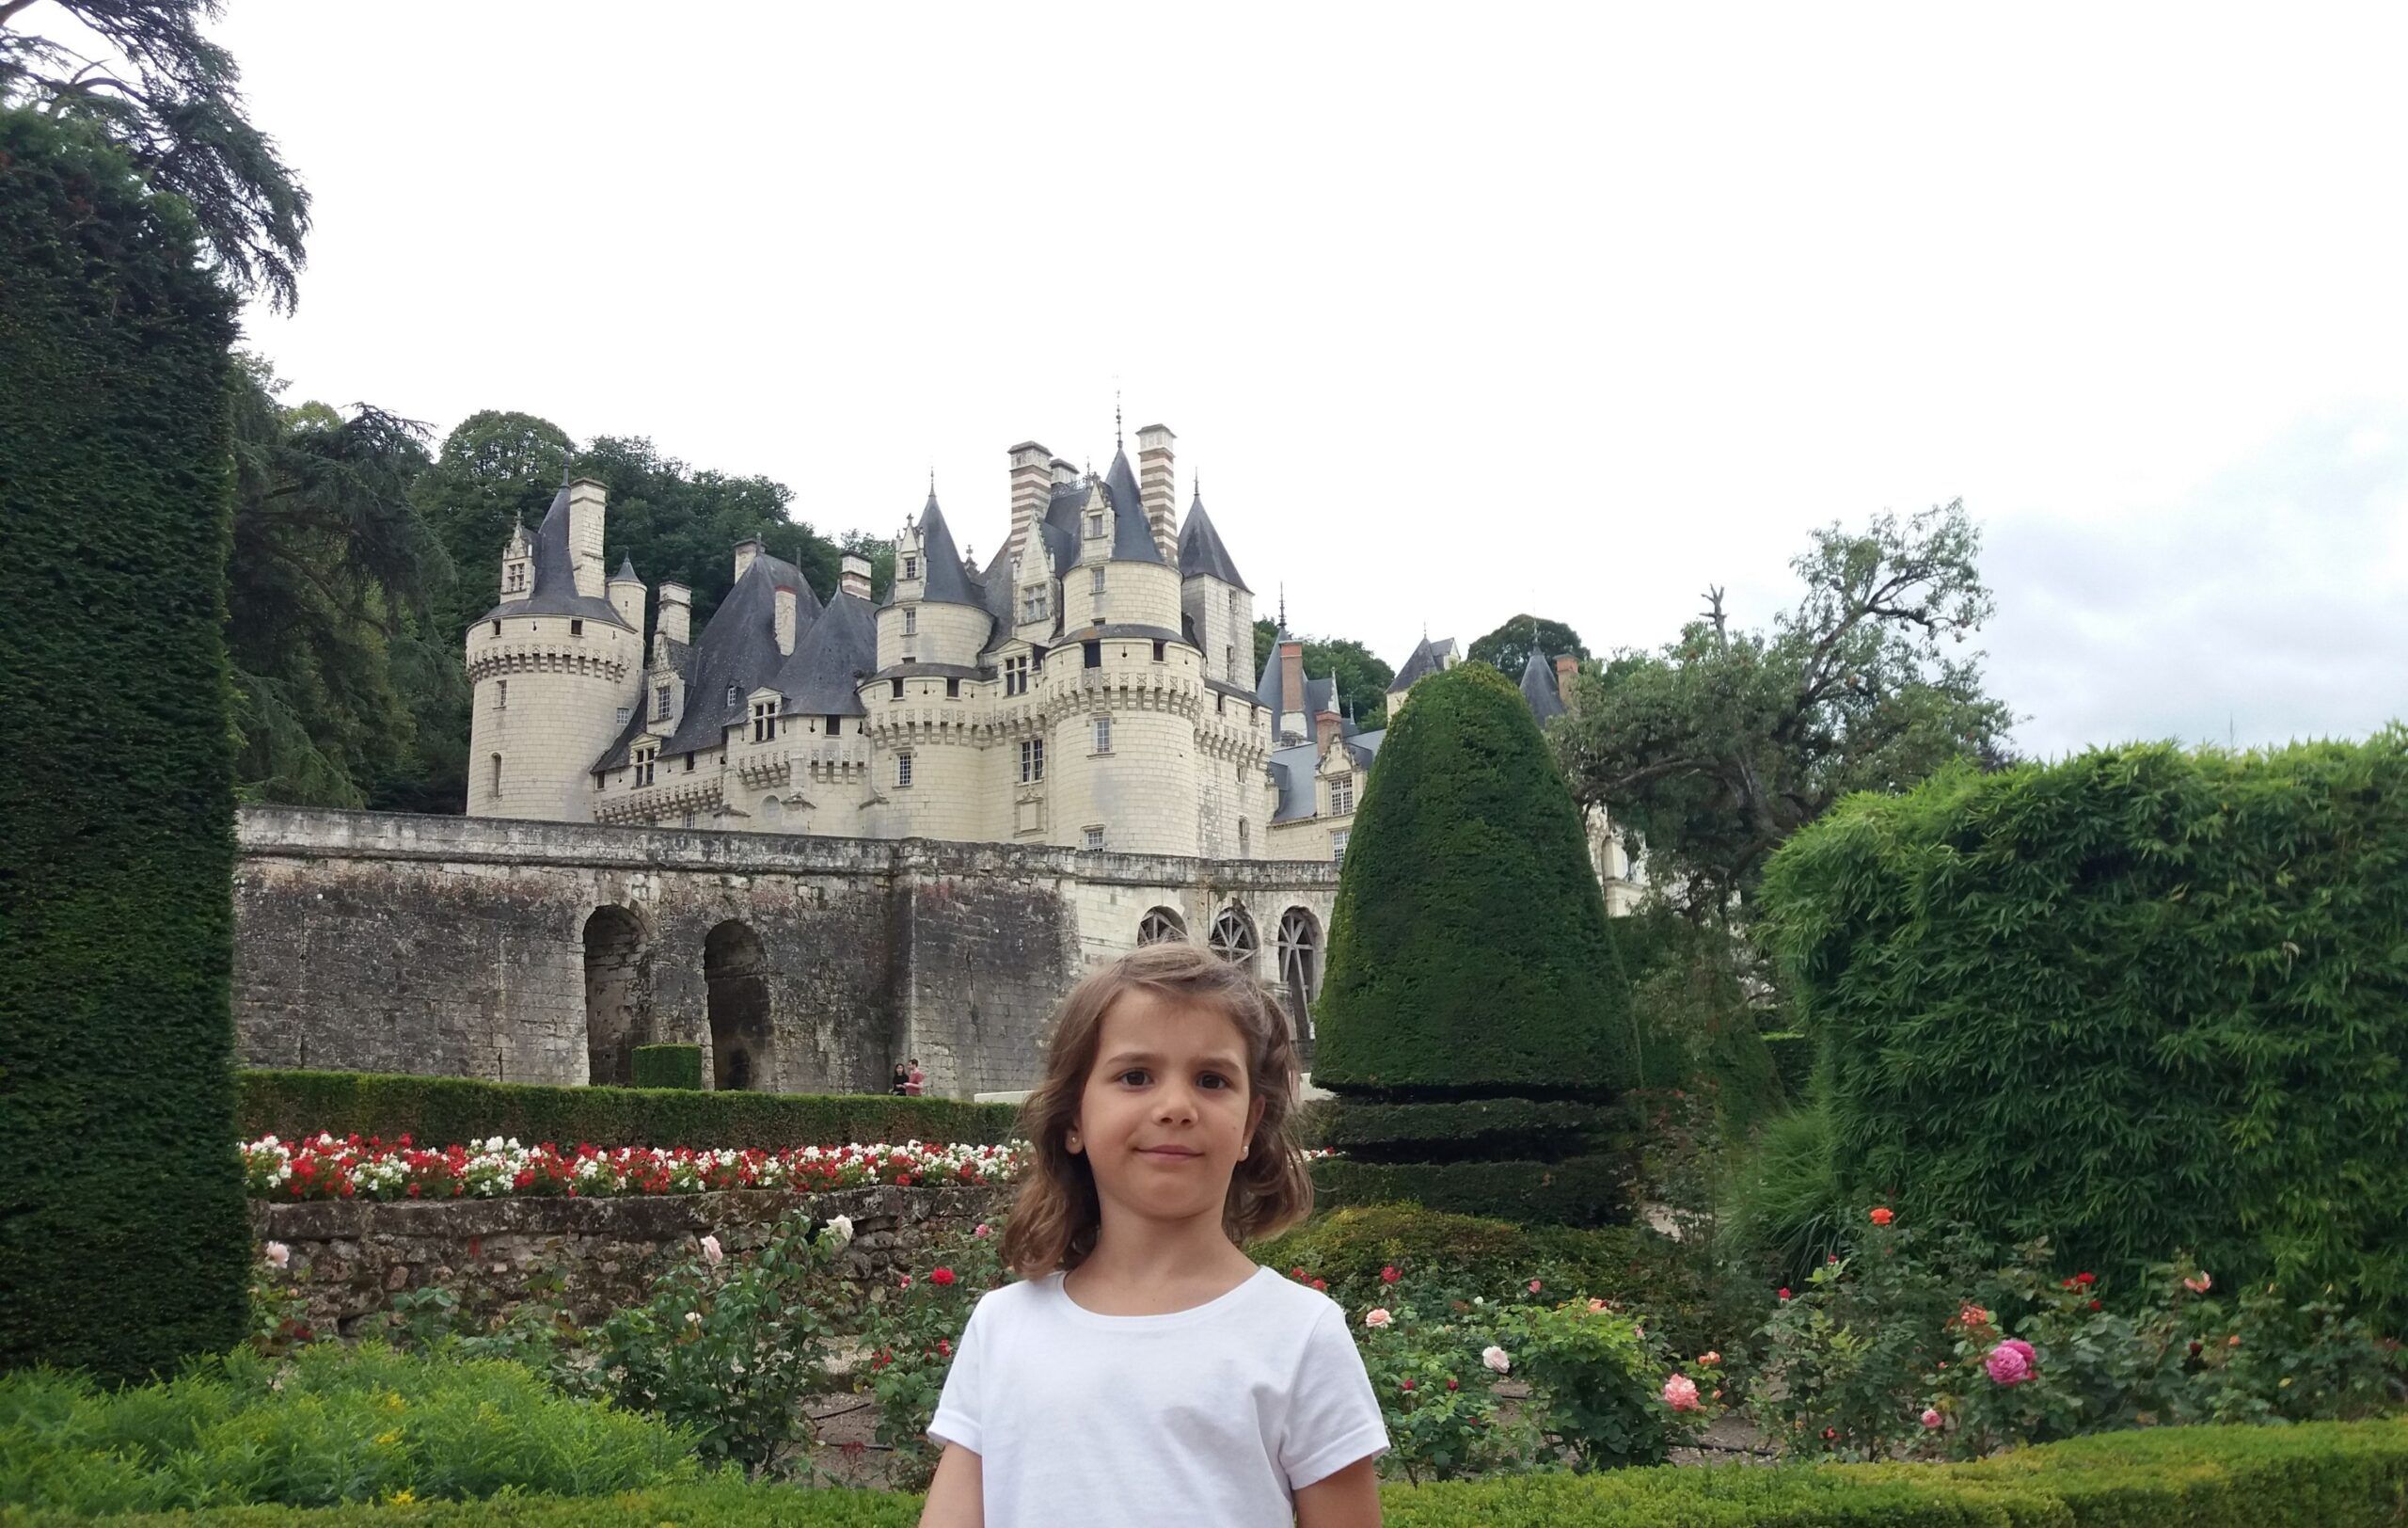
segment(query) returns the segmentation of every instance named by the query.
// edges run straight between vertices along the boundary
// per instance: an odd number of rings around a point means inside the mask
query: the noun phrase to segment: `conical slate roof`
[[[1453,639],[1432,639],[1425,636],[1416,647],[1404,664],[1397,673],[1391,684],[1389,692],[1393,694],[1422,678],[1441,671],[1446,666],[1442,659],[1454,647]]]
[[[642,581],[640,576],[632,564],[631,553],[623,553],[623,565],[610,581],[615,582],[626,581]]]
[[[1116,524],[1111,560],[1149,562],[1160,565],[1164,561],[1147,519],[1140,486],[1124,451],[1117,451],[1103,481]]]
[[[932,487],[919,522],[924,576],[923,600],[971,605],[984,604],[972,589],[961,556],[955,544]]]
[[[1180,569],[1182,578],[1203,576],[1214,578],[1251,594],[1251,590],[1239,573],[1200,501],[1200,488],[1192,501],[1179,537]]]
[[[1567,711],[1558,692],[1553,666],[1538,650],[1532,649],[1520,679],[1520,689],[1541,724]]]
[[[574,563],[570,547],[569,485],[563,483],[558,491],[533,539],[533,576],[530,591],[522,598],[501,602],[483,619],[535,615],[559,615],[598,620],[631,629],[607,599],[579,596],[576,588]]]

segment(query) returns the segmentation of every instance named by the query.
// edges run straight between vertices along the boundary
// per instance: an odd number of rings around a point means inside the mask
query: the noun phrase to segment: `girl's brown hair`
[[[1063,1000],[1048,1047],[1042,1080],[1023,1104],[1018,1134],[1033,1147],[1000,1249],[1006,1265],[1027,1279],[1078,1266],[1093,1249],[1101,1220],[1100,1202],[1087,1157],[1069,1152],[1066,1140],[1095,1061],[1103,1016],[1120,995],[1140,988],[1229,1017],[1245,1041],[1249,1098],[1263,1101],[1262,1115],[1230,1180],[1223,1213],[1224,1230],[1237,1244],[1275,1234],[1308,1216],[1314,1192],[1292,1130],[1299,1071],[1288,1018],[1267,991],[1238,966],[1192,943],[1170,941],[1146,947],[1114,961],[1082,979]]]

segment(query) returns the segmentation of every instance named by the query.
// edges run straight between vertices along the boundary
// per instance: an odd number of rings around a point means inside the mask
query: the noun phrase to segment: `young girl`
[[[1275,1234],[1308,1214],[1312,1189],[1290,1130],[1297,1068],[1285,1016],[1244,972],[1196,946],[1164,942],[1124,956],[1078,983],[1058,1014],[1041,1082],[1023,1106],[1022,1134],[1035,1149],[1001,1251],[1022,1280],[980,1298],[957,1350],[928,1436],[944,1445],[921,1521],[924,1528],[1070,1528],[1124,1523],[1151,1528],[1375,1528],[1381,1519],[1372,1462],[1388,1445],[1377,1403],[1340,1310],[1328,1297],[1253,1264],[1238,1243]]]

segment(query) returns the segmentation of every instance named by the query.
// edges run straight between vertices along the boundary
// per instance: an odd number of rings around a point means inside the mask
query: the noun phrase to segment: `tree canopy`
[[[200,21],[222,13],[221,0],[54,0],[54,11],[34,8],[34,0],[0,0],[0,103],[88,122],[127,153],[149,188],[174,193],[189,207],[224,281],[242,294],[264,291],[274,308],[293,309],[310,216],[309,194],[268,138],[246,120],[233,57],[201,35]],[[58,40],[29,29],[23,16],[31,7],[33,19],[55,23],[60,12],[106,43],[116,57],[87,58]]]
[[[1533,650],[1547,661],[1568,655],[1584,661],[1592,657],[1588,648],[1569,624],[1527,614],[1517,614],[1472,643],[1466,653],[1468,660],[1489,663],[1517,684]]]
[[[1310,676],[1336,676],[1340,708],[1352,715],[1358,726],[1367,730],[1386,725],[1386,693],[1394,677],[1394,670],[1354,639],[1304,637],[1304,665]],[[1264,619],[1254,622],[1257,664],[1264,662],[1277,641],[1277,623]]]
[[[1708,608],[1659,652],[1621,651],[1579,682],[1572,715],[1555,737],[1580,801],[1608,807],[1619,828],[1647,858],[1652,881],[1695,912],[1725,911],[1751,899],[1766,856],[1851,790],[1905,788],[1956,757],[1992,765],[2003,758],[2013,713],[1986,692],[1979,653],[1957,651],[1993,611],[1977,567],[1980,533],[1958,501],[1901,519],[1884,513],[1860,533],[1824,527],[1791,565],[1806,588],[1768,631],[1733,629],[1718,588],[1707,593]]]

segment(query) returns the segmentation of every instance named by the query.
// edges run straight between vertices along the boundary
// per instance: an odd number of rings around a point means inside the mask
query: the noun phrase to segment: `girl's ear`
[[[1267,1107],[1267,1099],[1258,1093],[1249,1103],[1245,1139],[1241,1154],[1242,1159],[1249,1150],[1259,1128]]]

